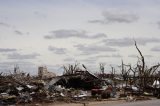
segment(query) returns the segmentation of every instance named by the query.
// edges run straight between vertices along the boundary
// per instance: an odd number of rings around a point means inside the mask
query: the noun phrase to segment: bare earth
[[[96,101],[92,102],[89,102],[85,104],[79,103],[73,103],[65,104],[67,103],[63,104],[57,104],[43,105],[46,106],[160,106],[159,103],[160,105],[160,100],[149,100],[143,101],[131,102],[127,102],[123,100],[120,100],[116,101],[98,101],[94,102]],[[41,106],[43,106],[42,104]]]
[[[44,104],[38,104],[40,103],[35,104],[25,105],[26,106],[100,106],[98,105],[102,106],[100,105],[106,105],[104,104],[108,105],[121,104],[127,102],[124,100],[115,100],[117,101],[113,100],[105,100],[101,101],[88,101],[90,102],[86,101],[87,102],[83,101],[85,102],[70,103],[58,103],[60,102],[56,103]],[[20,106],[19,104],[18,106]]]
[[[25,104],[25,105],[26,106],[159,106],[160,102],[160,100],[158,99],[147,100],[139,101],[130,102],[126,102],[126,100],[122,99],[124,100],[105,99],[107,100],[97,101],[84,101],[73,103],[58,102],[52,103],[46,103],[48,104],[44,103],[40,103],[30,104]],[[17,105],[18,106],[24,106],[24,105]]]
[[[108,104],[106,105],[113,104],[117,104],[126,102],[123,100],[119,101],[121,100],[117,101],[96,101],[90,102],[76,103],[62,104],[57,104],[53,105],[55,104],[49,105],[47,106],[94,106]]]

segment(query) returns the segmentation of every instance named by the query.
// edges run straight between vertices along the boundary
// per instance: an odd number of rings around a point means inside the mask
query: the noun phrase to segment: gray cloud
[[[104,57],[111,58],[121,58],[123,56],[119,54],[112,54],[110,55],[99,55],[91,57],[81,60],[83,62],[94,64],[96,63],[99,58],[106,58]]]
[[[110,55],[99,55],[95,56],[95,58],[100,58],[111,57]]]
[[[129,38],[123,38],[119,39],[106,39],[102,41],[108,46],[115,46],[122,47],[133,46],[134,44],[134,40],[140,45],[146,45],[148,43],[159,43],[160,41],[160,39],[158,38],[137,38],[133,39]]]
[[[6,55],[8,56],[8,59],[36,59],[38,57],[36,56],[40,56],[41,55],[37,53],[27,54],[21,54],[17,53],[14,53]]]
[[[134,44],[134,43],[133,39],[127,38],[122,38],[120,39],[107,39],[103,40],[104,43],[109,46],[117,46],[121,47],[126,46],[130,46]]]
[[[47,16],[45,14],[38,11],[35,11],[34,14],[35,15],[39,17],[40,18],[44,18],[44,20]]]
[[[0,26],[6,27],[10,27],[10,25],[6,23],[2,22],[0,22]]]
[[[139,57],[138,56],[138,55],[131,54],[133,55],[128,55],[128,57],[135,58]]]
[[[151,51],[160,52],[160,46],[156,46],[152,48],[151,47]]]
[[[81,61],[86,63],[89,64],[95,64],[97,60],[96,58],[89,57],[89,58],[81,60]]]
[[[14,33],[18,35],[22,35],[20,36],[25,35],[29,35],[31,33],[27,32],[23,32],[19,30],[15,30]]]
[[[15,65],[13,66],[18,65],[34,65],[34,63],[26,61],[8,61],[4,62],[0,62],[0,67],[5,66],[3,67],[10,66]]]
[[[124,57],[122,55],[118,54],[112,54],[112,57],[115,58],[119,58]]]
[[[67,58],[63,60],[67,62],[72,62],[76,60],[73,58]]]
[[[82,45],[81,44],[73,46],[76,47],[80,52],[81,50],[82,54],[86,55],[93,54],[101,52],[113,52],[118,51],[114,48],[113,48],[105,46],[89,45]]]
[[[24,34],[20,31],[16,30],[13,32],[18,35],[22,35]]]
[[[111,55],[98,55],[94,57],[97,58],[107,58],[105,57],[110,58],[110,57],[113,58],[119,58],[124,57],[122,55],[118,54],[113,54]]]
[[[90,35],[85,31],[70,30],[63,29],[61,30],[57,30],[53,31],[48,35],[44,36],[45,39],[49,39],[60,38],[70,38],[75,37],[85,39],[92,39],[103,38],[108,37],[103,33],[99,33],[94,35]]]
[[[0,48],[0,52],[12,52],[17,51],[17,49],[11,48]]]
[[[0,62],[0,72],[7,73],[11,73],[9,72],[13,73],[14,67],[14,66],[18,65],[21,71],[28,73],[30,73],[32,75],[36,75],[37,74],[37,70],[36,72],[37,68],[35,64],[31,62],[25,61],[19,60],[21,61],[10,61]]]
[[[58,48],[53,46],[49,46],[48,49],[50,51],[52,51],[56,54],[66,54],[66,48]]]
[[[128,57],[134,58],[138,58],[138,55],[132,54],[133,55],[128,55]],[[151,55],[144,55],[144,57],[150,58],[154,56]]]
[[[103,19],[91,20],[88,22],[93,23],[99,23],[103,24],[114,23],[131,23],[137,21],[139,18],[137,15],[129,12],[119,11],[121,10],[112,11],[114,10],[110,11],[112,10],[108,10],[106,11],[105,11],[102,13]]]
[[[160,30],[160,21],[156,23],[158,24],[158,27]]]
[[[154,56],[151,55],[144,55],[144,57],[150,58]]]

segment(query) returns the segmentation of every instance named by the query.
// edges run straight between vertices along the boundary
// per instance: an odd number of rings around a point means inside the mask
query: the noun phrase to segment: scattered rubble
[[[141,52],[138,48],[135,41],[135,45],[141,57],[137,64],[135,68],[130,65],[125,65],[122,60],[122,63],[120,67],[121,69],[121,74],[116,74],[115,68],[111,66],[112,70],[111,73],[104,73],[104,64],[100,64],[100,73],[92,74],[83,63],[80,69],[79,64],[75,63],[75,65],[64,66],[64,72],[62,76],[57,76],[53,73],[48,71],[46,67],[42,67],[42,66],[38,68],[38,76],[32,76],[29,74],[24,73],[20,70],[18,66],[14,67],[13,73],[8,74],[0,73],[0,105],[24,104],[35,103],[52,103],[57,101],[61,101],[69,103],[73,102],[76,103],[81,103],[85,105],[88,103],[83,101],[95,100],[95,101],[99,100],[103,100],[111,98],[115,98],[115,100],[123,99],[129,102],[133,102],[139,100],[149,100],[149,97],[154,97],[160,98],[160,70],[159,72],[160,63],[150,68],[146,68],[144,58]]]
[[[120,85],[122,80],[120,75],[115,75],[111,78],[106,77],[103,74],[103,78],[97,76],[88,71],[86,67],[83,69],[80,69],[77,64],[74,69],[70,68],[63,75],[59,76],[53,75],[55,76],[46,76],[46,73],[42,74],[44,70],[43,70],[39,68],[39,71],[43,71],[37,76],[31,76],[28,74],[19,71],[18,72],[19,68],[15,67],[14,72],[13,74],[8,74],[8,75],[1,73],[0,76],[0,105],[24,104],[37,103],[43,103],[41,102],[49,103],[53,103],[57,101],[61,101],[69,103],[75,102],[73,103],[87,103],[82,101],[97,100],[101,100],[111,98],[117,98],[117,100],[122,97],[123,92],[125,92],[124,95],[126,95],[124,99],[128,102],[132,102],[138,100],[146,100],[146,98],[138,96],[134,96],[134,94],[138,93],[139,94],[141,90],[140,90],[138,86],[134,86],[134,84],[130,83],[133,80],[131,76],[126,76],[126,78],[130,80],[125,80],[123,81],[124,83],[122,87],[118,85]],[[156,80],[153,80],[153,84],[149,87],[154,88],[152,93],[155,95],[159,95],[158,91],[159,91],[160,86],[159,82],[159,78],[156,77]],[[143,91],[142,95],[149,95],[150,93],[151,92]],[[48,72],[45,68],[45,72],[47,72],[48,74]],[[121,81],[117,84],[115,84],[119,81]],[[41,76],[45,75],[45,77]],[[137,78],[138,80],[138,77],[134,77]],[[72,67],[74,66],[69,66]]]

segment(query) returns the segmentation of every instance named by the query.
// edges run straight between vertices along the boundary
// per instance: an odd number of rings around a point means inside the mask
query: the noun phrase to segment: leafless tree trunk
[[[142,54],[136,43],[136,40],[135,42],[135,46],[141,57],[141,59],[142,65],[138,65],[139,69],[139,74],[140,80],[139,78],[140,84],[140,88],[143,89],[144,92],[145,80],[144,82],[145,77],[144,79],[145,75],[144,77],[145,64],[144,56]]]
[[[143,57],[142,53],[138,47],[136,43],[136,40],[135,42],[135,46],[139,53],[141,57],[142,67],[141,65],[139,72],[140,70],[140,76],[144,75],[145,68],[145,64],[144,55]]]

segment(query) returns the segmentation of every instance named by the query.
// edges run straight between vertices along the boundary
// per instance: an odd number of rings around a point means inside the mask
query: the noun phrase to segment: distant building
[[[51,72],[48,71],[46,66],[41,66],[39,67],[38,68],[38,77],[42,78],[43,79],[55,77],[57,75],[55,73]]]

